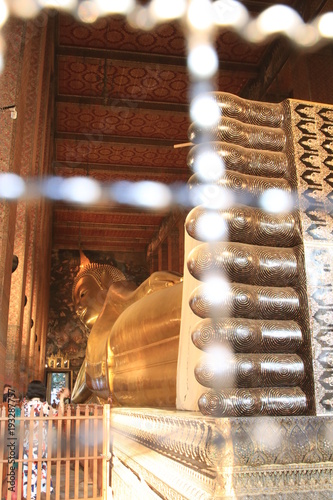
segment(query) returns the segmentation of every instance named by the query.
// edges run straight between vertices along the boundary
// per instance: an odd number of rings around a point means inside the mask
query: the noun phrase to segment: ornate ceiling
[[[151,180],[169,184],[187,181],[190,175],[186,162],[188,148],[174,148],[174,145],[188,142],[190,84],[186,64],[186,43],[180,24],[167,23],[150,32],[137,31],[129,26],[122,17],[102,19],[94,24],[82,24],[70,17],[62,14],[57,18],[55,73],[55,121],[54,174],[65,177],[88,176],[102,182]],[[59,203],[54,208],[53,248],[77,249],[80,242],[83,249],[129,252],[144,252],[166,214],[135,209],[129,206],[103,205],[84,207]],[[220,32],[216,42],[220,63],[215,88],[246,97],[261,99],[269,98],[277,100],[286,97],[279,87],[279,96],[273,82],[290,52],[290,46],[279,39],[266,46],[251,46],[234,33],[226,30]],[[253,17],[273,3],[265,0],[243,1]],[[290,1],[281,2],[297,8],[308,2]],[[320,2],[310,2],[317,7]]]

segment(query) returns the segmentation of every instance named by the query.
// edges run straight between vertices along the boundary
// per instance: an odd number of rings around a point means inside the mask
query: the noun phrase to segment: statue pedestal
[[[224,418],[218,419],[206,417],[194,412],[145,409],[116,408],[111,411],[111,431],[113,447],[112,487],[115,500],[144,498],[145,500],[165,498],[170,499],[194,499],[262,498],[267,494],[270,498],[299,499],[331,498],[333,478],[333,418],[329,416],[289,417]]]

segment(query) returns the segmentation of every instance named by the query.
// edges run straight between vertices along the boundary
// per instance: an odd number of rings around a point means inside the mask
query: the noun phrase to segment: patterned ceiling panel
[[[177,142],[177,141],[187,141],[187,131],[190,123],[188,115],[183,113],[138,109],[133,106],[129,107],[113,107],[97,105],[87,105],[71,103],[57,102],[57,121],[56,126],[58,132],[64,132],[84,134],[98,134],[118,136],[127,136],[164,139]]]
[[[86,24],[81,24],[70,17],[62,15],[59,20],[58,42],[60,46],[70,46],[100,49],[119,50],[129,52],[142,52],[148,54],[155,54],[186,57],[186,44],[179,23],[168,23],[159,25],[155,30],[148,32],[137,30],[129,26],[123,17],[103,18],[92,25]],[[216,46],[220,60],[253,63],[258,63],[265,49],[263,46],[254,47],[245,42],[235,33],[229,31],[221,30],[216,41]]]
[[[104,59],[94,58],[87,58],[72,56],[58,56],[58,93],[62,94],[100,97],[104,95],[104,75],[106,62]]]
[[[62,15],[59,17],[58,40],[59,45],[72,45],[78,47],[110,49],[137,52],[183,56],[185,55],[185,41],[180,28],[176,23],[169,23],[161,25],[153,32],[138,31],[127,24],[125,18],[121,17],[104,18],[99,20],[92,25],[86,24],[81,24],[68,16]]]
[[[183,103],[188,103],[188,77],[186,68],[148,63],[143,66],[142,63],[107,59],[101,59],[60,55],[58,59],[58,69],[59,73],[58,90],[59,94],[101,97],[111,99],[131,99],[143,101]]]
[[[224,74],[223,75],[221,71],[219,75],[218,75],[216,88],[217,88],[221,91],[227,92],[239,95],[242,90],[250,78],[239,74],[235,71],[234,73]]]
[[[216,49],[219,55],[220,60],[223,61],[246,62],[248,64],[258,64],[266,49],[266,45],[258,46],[253,46],[239,38],[237,34],[230,31],[225,31],[220,33],[216,40]]]
[[[56,139],[55,143],[56,157],[56,161],[66,161],[90,163],[125,165],[129,165],[159,167],[175,167],[187,170],[186,159],[189,148],[181,148],[175,149],[171,146],[152,146],[137,144],[125,144],[101,142],[85,140]]]
[[[142,63],[98,58],[81,57],[66,55],[58,55],[58,95],[94,97],[105,100],[118,99],[173,103],[188,104],[189,100],[189,79],[186,67],[146,63],[143,67]],[[222,91],[238,94],[247,82],[249,78],[230,71],[225,75],[222,65],[218,78],[217,87]]]

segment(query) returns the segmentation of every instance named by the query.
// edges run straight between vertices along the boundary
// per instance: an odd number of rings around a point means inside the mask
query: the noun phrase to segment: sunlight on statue
[[[85,360],[80,370],[73,390],[72,399],[75,403],[86,402],[94,396],[101,400],[106,400],[111,397],[113,404],[135,406],[176,407],[176,377],[182,297],[182,279],[179,275],[168,272],[155,272],[138,287],[133,282],[127,281],[122,273],[112,265],[87,264],[80,266],[80,270],[74,281],[73,290],[74,308],[81,321],[90,332],[88,339]]]

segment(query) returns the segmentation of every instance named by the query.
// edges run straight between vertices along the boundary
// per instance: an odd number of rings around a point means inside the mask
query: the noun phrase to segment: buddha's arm
[[[91,395],[91,391],[89,389],[86,384],[86,360],[84,360],[81,366],[80,370],[76,379],[71,398],[73,403],[77,404],[85,402],[89,397]]]

